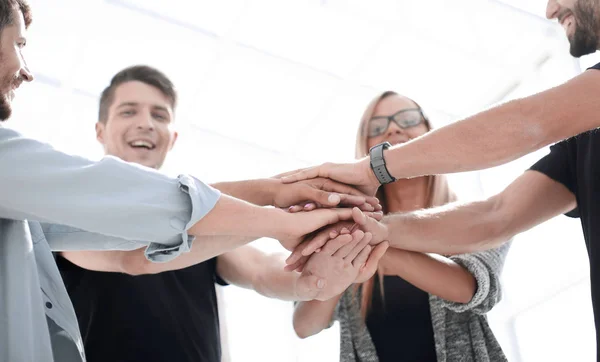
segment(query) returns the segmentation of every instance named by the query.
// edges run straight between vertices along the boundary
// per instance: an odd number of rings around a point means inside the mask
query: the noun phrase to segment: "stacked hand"
[[[278,176],[280,183],[274,189],[273,205],[286,208],[294,221],[290,234],[279,239],[284,247],[294,251],[287,261],[286,271],[298,270],[302,273],[300,281],[305,284],[297,290],[305,291],[298,296],[303,298],[310,294],[317,299],[324,300],[342,292],[351,284],[367,280],[376,272],[379,261],[387,249],[387,228],[379,222],[382,218],[381,207],[374,195],[379,184],[376,179],[372,180],[369,175],[374,177],[368,168],[363,173],[364,162],[343,165],[327,164],[316,168],[294,171],[287,174]],[[321,288],[316,291],[308,286],[322,283]],[[373,248],[368,244],[377,245]]]
[[[297,246],[286,262],[286,271],[297,270],[301,271],[303,267],[314,253],[328,244],[339,235],[354,232],[358,229],[370,234],[369,245],[376,245],[388,240],[388,230],[386,225],[380,222],[382,215],[380,212],[366,214],[362,212],[357,208],[350,210],[351,220],[345,217],[348,209],[344,209],[344,218],[337,222],[322,229]]]
[[[372,234],[357,230],[352,233],[346,229],[342,233],[338,234],[322,247],[320,251],[311,256],[303,267],[302,274],[297,280],[296,291],[298,300],[308,300],[315,299],[324,301],[342,293],[351,283],[359,283],[367,280],[376,272],[378,263],[383,256],[388,246],[385,242],[380,244],[373,249],[368,245],[372,238]]]
[[[285,183],[278,179],[274,178],[268,185],[272,200],[272,205],[281,208],[288,208],[289,212],[308,211],[318,208],[329,207],[358,207],[364,211],[372,211],[381,210],[378,199],[370,195],[364,193],[353,187],[329,179],[317,177],[292,183]]]
[[[282,176],[281,180],[285,183],[292,183],[300,181],[319,177],[329,179],[344,184],[353,186],[362,192],[368,195],[374,195],[376,190],[380,185],[374,174],[370,168],[369,158],[364,158],[352,163],[339,164],[333,163],[327,163],[317,166],[290,172]]]

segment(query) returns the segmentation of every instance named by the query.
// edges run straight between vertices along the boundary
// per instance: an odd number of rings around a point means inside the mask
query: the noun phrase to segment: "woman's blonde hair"
[[[374,110],[381,100],[391,96],[401,96],[397,93],[392,91],[386,91],[377,95],[369,104],[363,114],[359,125],[356,139],[355,152],[355,157],[358,159],[365,157],[368,153],[368,128],[369,122],[373,116]],[[428,180],[428,191],[426,208],[440,206],[456,200],[456,196],[449,186],[447,179],[444,175],[434,175],[432,176],[425,176]],[[362,284],[361,313],[365,319],[371,305],[373,288],[374,276]],[[422,112],[428,131],[432,129],[431,123],[417,102],[409,98]],[[384,209],[384,213],[387,213],[386,203],[382,189],[377,192],[377,196],[381,202]],[[383,277],[378,270],[380,283],[383,284]],[[383,285],[381,285],[381,290],[383,293]]]

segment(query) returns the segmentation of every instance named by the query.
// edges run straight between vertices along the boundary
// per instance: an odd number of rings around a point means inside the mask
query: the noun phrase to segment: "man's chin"
[[[12,108],[10,99],[6,94],[1,97],[0,102],[0,121],[5,121],[7,120],[11,117],[12,113]]]

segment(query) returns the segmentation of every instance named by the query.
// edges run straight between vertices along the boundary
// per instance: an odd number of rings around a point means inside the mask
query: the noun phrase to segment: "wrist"
[[[382,241],[388,241],[391,247],[390,232],[390,224],[391,214],[388,214],[383,216],[382,220],[379,222],[381,226],[382,231],[382,237],[383,235]]]
[[[364,176],[367,181],[368,185],[367,186],[375,187],[376,188],[380,186],[380,183],[376,176],[371,167],[370,158],[371,157],[367,156],[360,161],[359,161],[361,165],[361,169]]]
[[[265,237],[274,238],[272,239],[281,240],[290,237],[291,233],[288,228],[290,223],[289,220],[290,214],[278,208],[274,207],[267,207],[265,211],[265,218],[270,226],[265,232]]]
[[[313,299],[309,297],[301,294],[300,292],[299,294],[299,282],[301,274],[297,272],[293,271],[294,275],[293,301],[303,302],[312,300]]]
[[[263,205],[273,206],[275,205],[275,201],[277,194],[281,187],[281,180],[272,178],[268,178],[264,179],[259,179],[259,187],[261,198],[261,200],[265,200]]]

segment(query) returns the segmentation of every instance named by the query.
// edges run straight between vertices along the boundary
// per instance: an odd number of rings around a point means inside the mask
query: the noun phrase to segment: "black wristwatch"
[[[388,184],[397,180],[389,173],[383,155],[383,151],[391,146],[390,142],[385,142],[374,146],[369,150],[370,160],[370,165],[376,177],[381,184]]]

